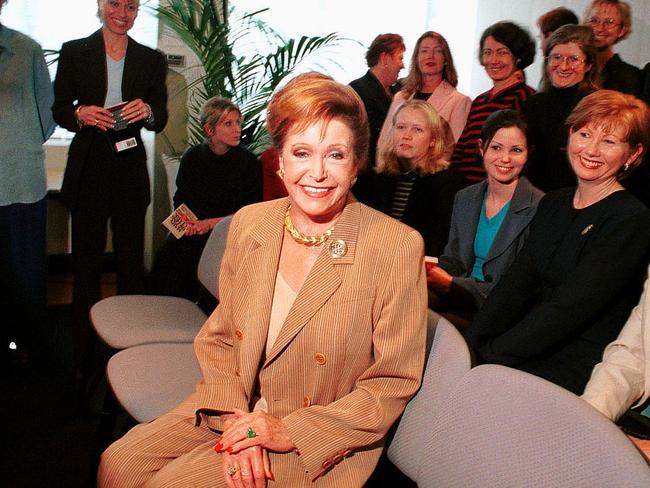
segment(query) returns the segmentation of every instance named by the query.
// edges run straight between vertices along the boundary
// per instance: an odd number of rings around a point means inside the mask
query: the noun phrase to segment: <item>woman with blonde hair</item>
[[[262,200],[263,175],[260,163],[252,152],[240,145],[242,116],[239,107],[230,100],[222,97],[213,97],[205,102],[200,113],[200,123],[205,136],[205,142],[188,148],[182,155],[176,181],[176,191],[173,198],[174,209],[184,204],[196,215],[197,219],[188,221],[184,234],[178,239],[170,233],[156,255],[149,279],[149,290],[154,294],[178,296],[195,301],[200,298],[202,290],[196,272],[199,261],[212,229],[223,217],[233,214],[242,207]]]
[[[460,136],[464,127],[471,104],[470,98],[456,90],[458,79],[449,45],[443,36],[433,31],[426,31],[417,41],[410,62],[410,71],[403,84],[403,88],[394,97],[383,126],[378,145],[378,159],[382,157],[380,148],[383,141],[387,138],[395,111],[404,101],[412,99],[424,100],[432,106],[444,122],[445,136],[445,155],[447,160],[453,150],[453,146]]]
[[[460,177],[455,171],[449,169],[449,164],[443,157],[445,149],[445,123],[428,102],[420,100],[407,100],[398,107],[392,117],[388,135],[379,148],[381,159],[377,167],[369,203],[374,207],[418,230],[425,240],[426,255],[438,257],[446,244],[454,195],[463,186]]]
[[[75,360],[79,375],[85,376],[91,363],[94,338],[89,320],[89,310],[101,297],[101,274],[109,220],[116,265],[117,294],[142,294],[144,282],[145,218],[150,199],[150,184],[147,166],[147,156],[141,134],[142,128],[156,132],[162,131],[167,121],[166,60],[162,53],[140,44],[128,35],[139,13],[140,0],[97,0],[98,16],[103,26],[88,37],[65,42],[61,47],[54,87],[55,99],[52,108],[54,120],[62,127],[74,133],[69,149],[60,196],[61,203],[70,210],[72,230],[71,243],[74,272],[72,313],[75,342]]]
[[[103,453],[98,476],[100,487],[154,486],[256,488],[271,486],[357,488],[365,485],[379,459],[388,431],[420,384],[424,359],[426,303],[422,239],[417,232],[357,202],[349,192],[358,171],[367,158],[368,124],[362,102],[353,89],[326,78],[300,75],[275,94],[268,107],[267,127],[280,156],[280,169],[289,197],[243,207],[232,219],[219,280],[220,302],[195,339],[195,351],[203,376],[194,394],[168,413],[150,423],[137,426]]]

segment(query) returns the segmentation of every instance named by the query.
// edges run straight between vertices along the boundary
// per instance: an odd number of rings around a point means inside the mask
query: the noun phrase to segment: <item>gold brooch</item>
[[[342,239],[338,239],[330,242],[328,248],[329,254],[334,258],[340,258],[344,256],[347,252],[347,244]]]

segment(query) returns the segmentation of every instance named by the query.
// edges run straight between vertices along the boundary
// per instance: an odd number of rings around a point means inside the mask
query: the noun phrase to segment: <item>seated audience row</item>
[[[270,478],[307,486],[315,481],[361,487],[375,467],[388,429],[418,387],[423,362],[425,297],[423,255],[439,256],[438,265],[427,271],[430,307],[454,314],[479,362],[503,364],[535,374],[580,395],[607,345],[617,336],[639,297],[650,254],[650,211],[626,191],[620,180],[634,171],[650,144],[650,111],[640,100],[616,91],[599,89],[599,80],[640,94],[633,71],[623,66],[611,47],[630,33],[629,6],[613,0],[594,0],[587,10],[587,26],[557,26],[545,39],[544,83],[538,95],[527,85],[523,70],[534,61],[535,45],[527,31],[510,21],[498,22],[484,31],[479,44],[479,59],[494,86],[471,102],[456,90],[457,78],[449,46],[441,35],[428,31],[418,39],[412,56],[411,71],[391,101],[392,87],[403,65],[404,41],[396,34],[379,35],[367,53],[368,73],[347,88],[316,72],[296,77],[275,95],[268,108],[267,125],[276,147],[265,154],[286,188],[289,197],[244,208],[234,216],[220,280],[222,302],[194,341],[204,378],[193,395],[177,408],[148,425],[137,427],[103,454],[100,475],[101,486],[184,483],[223,486],[265,486]],[[241,113],[230,101],[218,100],[223,111],[203,126],[210,142],[186,152],[174,203],[201,209],[200,193],[213,193],[216,185],[205,176],[217,170],[246,172],[230,176],[246,186],[227,188],[243,198],[253,186],[262,199],[260,163],[238,147]],[[170,280],[177,287],[180,275],[194,272],[208,232],[220,216],[202,212],[185,237],[166,241],[176,257],[183,256]],[[234,154],[251,162],[247,168],[207,163]],[[376,165],[364,173],[367,147],[377,140]],[[395,219],[364,207],[349,193],[359,174],[363,178],[354,189],[356,197]],[[647,394],[633,391],[618,410]],[[296,376],[296,364],[318,364]],[[187,164],[190,154],[196,154],[200,164]],[[162,252],[159,263],[173,264]],[[620,80],[610,74],[620,68]]]
[[[466,331],[466,335],[480,362],[503,364],[535,374],[578,394],[582,392],[594,365],[600,360],[605,346],[617,336],[639,296],[650,253],[650,211],[620,185],[619,178],[640,163],[641,156],[650,143],[650,111],[644,103],[632,96],[609,90],[600,90],[582,99],[567,120],[570,130],[568,149],[569,162],[577,178],[577,186],[551,192],[541,200],[526,243],[508,270],[494,288]]]

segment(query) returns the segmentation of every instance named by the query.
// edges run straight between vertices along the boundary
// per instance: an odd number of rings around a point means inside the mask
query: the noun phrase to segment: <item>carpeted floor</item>
[[[37,358],[31,358],[28,364],[11,364],[3,373],[4,395],[7,412],[3,415],[5,435],[5,452],[2,457],[2,478],[6,487],[63,487],[70,488],[94,486],[94,470],[98,440],[97,435],[105,385],[100,384],[83,409],[78,406],[75,379],[71,366],[70,305],[48,306],[48,323],[45,329],[49,336],[43,337],[42,350]]]

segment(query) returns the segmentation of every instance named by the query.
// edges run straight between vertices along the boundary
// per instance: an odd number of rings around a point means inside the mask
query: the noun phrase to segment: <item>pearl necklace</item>
[[[291,206],[289,206],[286,212],[284,220],[284,225],[289,234],[296,242],[309,247],[322,245],[331,235],[334,228],[333,226],[319,236],[307,236],[296,229],[292,221],[290,214]]]

